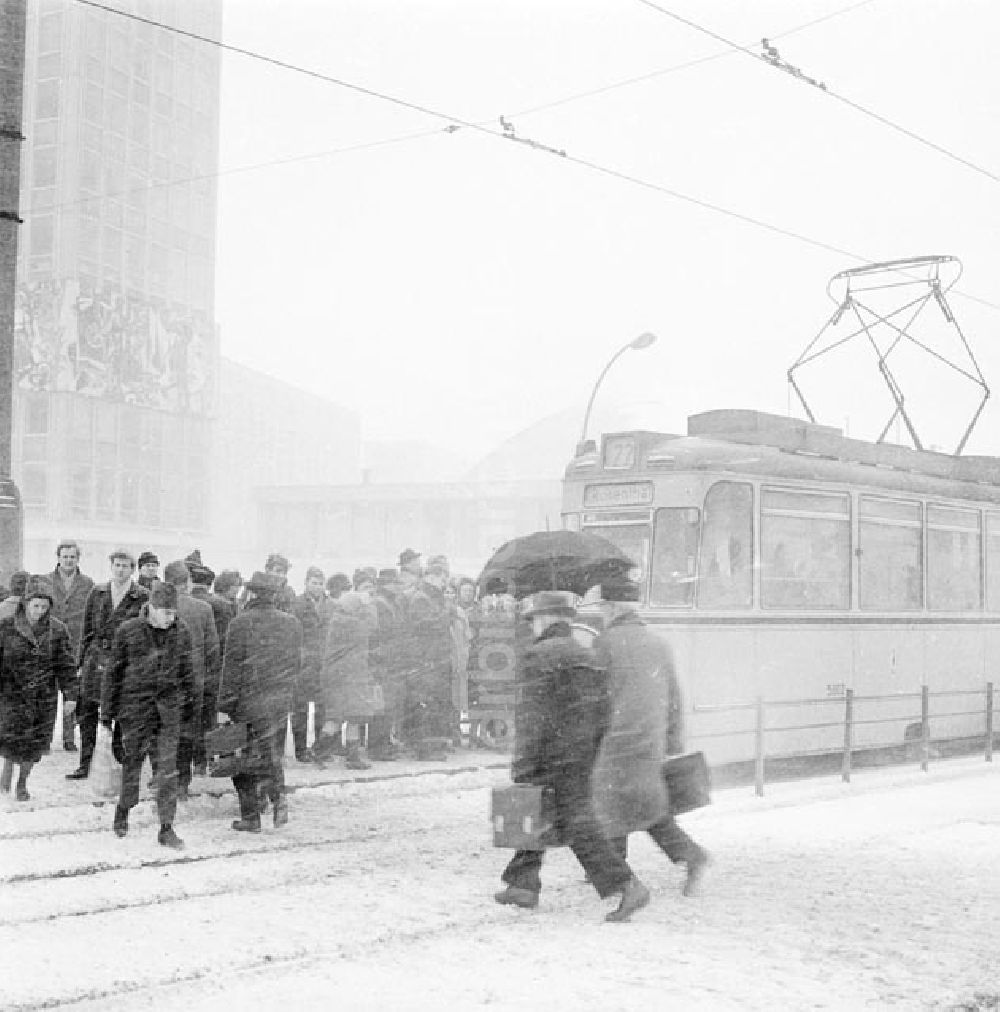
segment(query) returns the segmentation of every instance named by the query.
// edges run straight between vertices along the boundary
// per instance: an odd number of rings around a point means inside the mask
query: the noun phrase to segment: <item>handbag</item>
[[[99,798],[106,799],[118,798],[121,792],[122,778],[122,766],[115,758],[113,751],[113,741],[112,732],[102,724],[98,729],[94,753],[92,759],[88,779],[91,789]]]
[[[698,751],[668,757],[663,761],[662,774],[668,788],[670,811],[672,815],[679,815],[710,804],[710,776],[708,766],[703,752]]]

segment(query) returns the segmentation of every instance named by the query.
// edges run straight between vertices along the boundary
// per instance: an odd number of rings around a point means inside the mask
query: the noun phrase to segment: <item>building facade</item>
[[[119,544],[167,548],[204,536],[209,524],[207,483],[211,450],[211,424],[218,398],[218,343],[214,306],[220,57],[218,48],[106,11],[63,0],[36,0],[28,7],[21,184],[22,227],[19,246],[14,359],[13,473],[22,490],[25,509],[25,566],[35,570],[51,564],[54,544],[69,533],[97,552]],[[221,0],[186,3],[156,0],[122,0],[119,9],[213,38],[221,31]]]

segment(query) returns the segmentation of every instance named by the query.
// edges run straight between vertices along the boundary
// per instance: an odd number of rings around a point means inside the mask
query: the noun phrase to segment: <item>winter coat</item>
[[[276,726],[285,721],[291,706],[293,688],[301,666],[302,638],[301,626],[293,616],[277,609],[272,601],[265,598],[251,598],[245,607],[229,624],[218,705],[219,710],[227,714],[236,722],[248,721],[260,725]]]
[[[80,697],[90,702],[99,702],[101,698],[103,677],[111,662],[113,641],[118,628],[126,621],[137,617],[148,597],[148,592],[133,581],[115,609],[113,605],[110,581],[93,586],[85,606],[78,664],[80,671]]]
[[[220,651],[220,670],[221,668],[221,654],[224,653],[226,637],[229,623],[236,613],[236,608],[235,604],[220,596],[211,592],[204,584],[193,584],[190,593],[193,598],[208,603],[212,609]]]
[[[160,729],[159,703],[177,708],[179,722],[189,722],[195,714],[195,681],[191,657],[191,635],[183,620],[177,619],[166,629],[156,629],[148,622],[148,605],[142,605],[139,616],[122,622],[115,633],[109,666],[103,680],[100,711],[101,720],[115,720],[120,726],[122,743],[126,757],[136,756],[149,737]]]
[[[405,662],[407,693],[414,701],[448,700],[450,705],[452,686],[452,661],[451,610],[442,590],[422,580],[407,596],[405,639],[403,643]]]
[[[220,652],[214,616],[210,604],[184,592],[179,592],[177,602],[177,614],[187,627],[191,641],[191,662],[194,681],[193,714],[192,726],[184,729],[188,734],[200,733],[202,708],[207,697],[211,702],[213,715],[221,668]]]
[[[327,714],[331,719],[366,720],[377,712],[373,678],[369,666],[369,641],[377,626],[377,612],[374,604],[366,604],[358,593],[348,592],[336,600],[330,614],[322,673],[321,686]]]
[[[672,653],[665,641],[651,633],[633,609],[626,608],[613,617],[595,643],[598,662],[607,672],[610,701],[609,724],[600,746],[592,775],[592,789],[594,813],[607,837],[621,837],[629,832],[647,828],[668,814],[668,798],[662,772],[667,743],[669,684],[676,685]],[[679,696],[675,701],[679,714]]]
[[[34,627],[28,620],[22,603],[14,617],[0,620],[0,756],[15,763],[36,762],[49,751],[57,710],[57,691],[62,690],[68,699],[76,699],[75,659],[67,626],[49,613]]]
[[[78,570],[67,588],[58,568],[47,578],[52,585],[53,597],[53,615],[64,623],[68,629],[75,658],[78,654],[82,636],[85,610],[88,597],[94,586],[94,581]]]
[[[317,599],[304,592],[295,599],[292,612],[301,625],[303,642],[302,649],[302,662],[299,680],[300,691],[306,699],[315,700],[320,690],[320,675],[322,668],[326,639],[326,634],[330,611],[326,606],[326,595]]]

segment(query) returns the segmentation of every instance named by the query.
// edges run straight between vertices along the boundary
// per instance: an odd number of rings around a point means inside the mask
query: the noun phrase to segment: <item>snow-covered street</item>
[[[912,767],[861,773],[847,786],[834,778],[769,786],[763,800],[744,787],[718,791],[713,806],[685,818],[686,827],[715,857],[700,896],[685,900],[678,891],[682,877],[643,836],[630,839],[630,863],[655,894],[652,905],[623,926],[603,923],[605,910],[566,849],[547,856],[541,906],[530,912],[496,906],[491,899],[508,853],[491,847],[488,788],[508,779],[499,755],[462,752],[435,766],[379,765],[358,782],[338,766],[322,772],[289,764],[291,823],[249,838],[228,829],[237,807],[225,781],[195,780],[196,796],[182,809],[176,826],[188,847],[178,854],[157,846],[151,804],[142,801],[124,841],[110,833],[112,807],[92,805],[84,787],[62,781],[71,757],[55,752],[39,768],[27,806],[4,800],[0,823],[0,952],[0,1008],[15,1010],[71,1006],[81,1009],[528,1009],[732,1009],[991,1008],[1000,988],[1000,962],[993,933],[1000,890],[995,868],[1000,832],[1000,768],[973,757],[937,763],[927,775]]]

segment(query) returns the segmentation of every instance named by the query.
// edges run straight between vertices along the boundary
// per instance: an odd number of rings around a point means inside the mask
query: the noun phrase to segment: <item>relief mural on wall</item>
[[[214,406],[218,350],[213,327],[202,315],[175,312],[114,291],[90,292],[75,279],[46,281],[18,286],[15,310],[14,383],[21,390],[73,391],[150,408],[199,414],[209,414]]]

